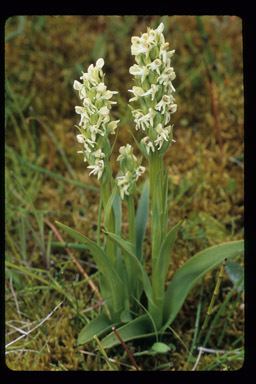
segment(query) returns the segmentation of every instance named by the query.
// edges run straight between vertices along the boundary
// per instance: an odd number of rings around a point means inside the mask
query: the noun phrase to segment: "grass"
[[[96,240],[97,228],[98,183],[88,173],[83,162],[76,153],[74,105],[78,102],[72,88],[72,83],[91,62],[99,57],[104,57],[106,64],[106,81],[110,89],[119,91],[119,102],[114,112],[117,117],[122,114],[119,132],[113,154],[115,159],[120,145],[132,142],[127,90],[132,83],[127,68],[133,63],[129,50],[131,36],[140,33],[149,25],[155,26],[160,18],[155,16],[17,16],[9,18],[6,25],[6,151],[5,185],[6,211],[6,342],[6,363],[12,370],[135,370],[124,348],[117,347],[109,351],[102,350],[98,339],[81,348],[76,347],[76,338],[83,325],[96,316],[103,303],[92,288],[97,282],[97,272],[88,251],[73,244],[61,245],[54,228],[48,225],[59,219]],[[207,246],[243,238],[243,98],[241,20],[232,16],[174,16],[162,18],[168,30],[166,39],[176,50],[174,65],[178,77],[175,81],[178,111],[174,116],[174,132],[176,143],[170,149],[165,158],[170,180],[170,225],[187,216],[175,248],[174,266],[178,267],[194,253]],[[140,370],[233,370],[243,365],[243,291],[236,288],[226,272],[205,331],[201,330],[216,282],[217,270],[205,277],[201,288],[194,289],[163,341],[170,346],[170,351],[162,355],[145,355],[155,340],[127,343]],[[113,169],[117,171],[117,163],[113,161]],[[74,257],[79,262],[81,269],[74,262]],[[150,247],[146,241],[145,252]],[[244,260],[236,260],[242,266]]]

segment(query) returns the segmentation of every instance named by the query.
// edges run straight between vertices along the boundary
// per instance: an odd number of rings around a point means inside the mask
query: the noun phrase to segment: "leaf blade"
[[[148,276],[139,260],[135,255],[133,252],[133,247],[131,243],[114,234],[110,232],[106,232],[106,233],[112,240],[118,244],[129,257],[132,263],[133,270],[133,274],[132,278],[134,279],[137,275],[141,280],[145,291],[145,293],[149,301],[152,302],[152,289],[150,281]]]
[[[119,328],[117,330],[119,334],[124,342],[128,341],[148,337],[156,335],[153,329],[152,330],[152,325],[151,321],[148,316],[144,314]],[[113,331],[105,337],[101,341],[103,348],[111,348],[116,345],[120,344],[120,342],[115,335]]]
[[[84,235],[77,231],[57,221],[55,223],[72,237],[86,245],[90,251],[96,263],[99,270],[102,274],[106,280],[109,287],[111,291],[111,298],[113,302],[114,312],[117,312],[122,309],[122,304],[125,298],[125,294],[123,282],[113,267],[103,251],[98,245],[97,243],[91,240]]]
[[[201,251],[188,260],[174,275],[165,293],[164,306],[164,325],[162,329],[166,329],[175,318],[184,302],[189,292],[199,279],[206,273],[215,267],[226,259],[234,257],[243,252],[243,247],[244,243],[242,239],[238,241],[234,241],[213,246]]]
[[[92,340],[95,335],[99,336],[111,329],[113,325],[113,324],[104,314],[100,314],[96,319],[94,319],[84,326],[80,332],[77,339],[77,345],[82,345],[87,343]]]

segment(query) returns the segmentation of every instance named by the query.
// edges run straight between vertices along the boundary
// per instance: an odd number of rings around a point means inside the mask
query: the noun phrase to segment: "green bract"
[[[84,235],[60,223],[56,223],[72,237],[87,247],[98,268],[100,291],[105,303],[103,311],[80,331],[77,344],[83,344],[92,340],[94,336],[105,336],[101,342],[102,348],[109,348],[120,343],[111,329],[114,325],[124,341],[154,336],[158,342],[158,336],[164,334],[177,315],[191,289],[209,271],[227,259],[234,257],[243,252],[243,240],[216,245],[206,249],[189,258],[173,275],[166,289],[166,281],[171,261],[171,253],[182,224],[182,220],[170,229],[168,223],[168,176],[164,165],[163,156],[173,139],[172,133],[171,116],[176,110],[173,94],[175,90],[172,83],[176,75],[171,65],[171,60],[174,50],[169,51],[163,35],[164,26],[162,22],[155,30],[149,28],[141,37],[132,37],[131,51],[136,63],[129,69],[134,78],[135,85],[129,91],[134,95],[130,100],[136,106],[131,108],[136,130],[140,133],[139,147],[148,163],[149,180],[145,181],[137,207],[135,212],[134,195],[138,178],[145,170],[133,153],[133,149],[130,144],[120,147],[118,159],[121,168],[115,181],[109,161],[111,150],[108,134],[114,134],[118,121],[110,121],[111,98],[115,92],[108,91],[103,81],[104,76],[102,70],[104,63],[103,59],[98,59],[95,66],[90,64],[87,72],[82,75],[82,83],[75,81],[73,86],[78,93],[83,105],[76,107],[76,111],[81,117],[78,127],[80,132],[77,136],[77,141],[83,145],[84,158],[89,164],[90,174],[96,175],[100,181],[99,228],[101,224],[101,209],[104,209],[104,241],[100,242],[99,229],[97,242],[89,239]],[[150,275],[144,261],[143,244],[147,223],[150,215],[151,239],[151,256]],[[122,234],[122,199],[128,209],[128,233],[126,237]],[[165,344],[156,342],[153,353],[165,353],[168,349]]]

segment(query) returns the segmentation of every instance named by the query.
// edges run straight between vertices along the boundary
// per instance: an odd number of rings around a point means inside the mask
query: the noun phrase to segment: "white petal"
[[[79,143],[84,143],[85,140],[83,135],[82,134],[78,134],[77,136],[76,134],[77,140]]]
[[[82,83],[78,82],[80,81],[75,80],[73,84],[73,88],[76,90],[80,90],[82,87],[83,86]]]
[[[163,32],[164,28],[164,24],[161,22],[159,26],[157,27],[156,32],[161,33]]]
[[[103,58],[99,58],[96,63],[96,67],[100,69],[104,66],[104,59]]]

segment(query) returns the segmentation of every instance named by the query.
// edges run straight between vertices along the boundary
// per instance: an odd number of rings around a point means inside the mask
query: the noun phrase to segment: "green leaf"
[[[155,342],[151,348],[152,351],[157,353],[164,354],[170,351],[171,349],[167,344],[160,342],[156,342],[156,344]]]
[[[104,277],[111,291],[111,298],[113,301],[114,311],[117,312],[122,308],[122,303],[124,299],[125,295],[124,287],[123,282],[115,270],[112,266],[102,249],[98,245],[98,244],[88,238],[79,232],[57,221],[56,220],[56,224],[70,235],[70,236],[86,245],[90,251],[96,263],[98,268]]]
[[[170,254],[172,250],[175,241],[177,237],[177,234],[182,222],[181,221],[175,225],[167,234],[164,239],[161,246],[158,259],[156,260],[154,274],[153,279],[155,288],[160,297],[162,296],[163,292],[161,292],[164,288],[164,284],[170,262]]]
[[[123,311],[120,316],[120,319],[122,323],[127,323],[131,321],[132,321],[132,317],[130,312],[129,309],[127,309]]]
[[[113,241],[117,243],[129,258],[132,266],[132,279],[137,280],[135,279],[139,279],[142,281],[145,292],[146,295],[149,301],[152,302],[152,289],[150,281],[148,276],[142,265],[138,259],[133,252],[133,245],[129,242],[114,234],[110,232],[106,232],[106,233]]]
[[[142,246],[145,234],[148,216],[149,194],[149,183],[147,179],[144,185],[141,196],[138,203],[138,206],[136,214],[136,256],[140,259],[138,260],[142,260]]]
[[[99,336],[111,329],[113,325],[113,323],[104,314],[100,314],[96,319],[94,319],[87,324],[80,332],[78,336],[77,343],[77,345],[81,345],[87,343],[92,340],[95,335]]]
[[[244,289],[244,268],[239,264],[236,262],[230,261],[226,264],[225,269],[230,279],[239,293],[241,291]]]
[[[98,245],[98,244],[88,238],[84,235],[77,231],[57,221],[56,220],[56,224],[66,232],[72,237],[77,240],[83,243],[90,251],[97,265],[97,266],[102,273],[107,273],[111,279],[116,278],[118,282],[119,278],[113,269],[107,259],[106,256],[103,251]]]
[[[152,323],[148,316],[144,314],[119,328],[117,330],[121,338],[125,342],[131,340],[149,337],[156,335],[152,327]],[[103,348],[111,348],[121,343],[119,341],[113,331],[101,341]]]
[[[242,240],[229,242],[210,247],[198,253],[186,262],[184,264],[174,275],[169,285],[165,294],[164,309],[164,325],[162,329],[166,329],[172,322],[175,318],[183,304],[188,294],[195,284],[202,277],[209,271],[214,268],[220,263],[227,259],[237,256],[239,254],[243,253],[244,247],[244,241]]]

